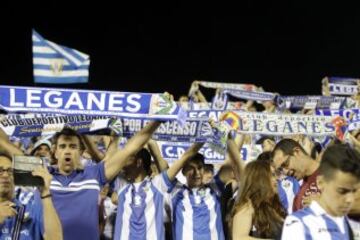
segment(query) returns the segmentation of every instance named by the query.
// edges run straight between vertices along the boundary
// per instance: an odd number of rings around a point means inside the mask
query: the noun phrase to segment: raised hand
[[[38,176],[42,178],[44,182],[44,186],[40,188],[39,187],[39,192],[40,190],[42,196],[50,194],[50,185],[52,178],[52,176],[48,171],[46,167],[37,167],[32,173],[33,176]]]

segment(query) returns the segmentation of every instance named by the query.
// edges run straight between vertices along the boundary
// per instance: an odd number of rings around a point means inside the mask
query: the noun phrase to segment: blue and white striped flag
[[[89,55],[87,55],[74,49],[59,45],[44,38],[34,30],[32,31],[33,53],[33,57],[34,79],[35,83],[61,84],[82,83],[88,82],[90,59]]]

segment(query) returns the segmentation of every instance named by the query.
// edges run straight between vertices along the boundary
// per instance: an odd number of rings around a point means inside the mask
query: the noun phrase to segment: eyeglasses
[[[8,174],[9,175],[13,175],[13,170],[14,169],[10,168],[5,169],[0,167],[0,175],[3,175],[6,171]]]
[[[282,173],[284,169],[288,169],[290,164],[290,159],[292,156],[293,155],[289,155],[283,163],[282,161],[282,163],[278,169],[276,169],[277,173]]]
[[[289,155],[287,158],[281,165],[282,168],[288,168],[290,163],[290,159],[292,156],[293,155]]]

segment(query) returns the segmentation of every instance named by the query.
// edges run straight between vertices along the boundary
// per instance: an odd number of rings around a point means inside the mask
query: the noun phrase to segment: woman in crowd
[[[232,229],[232,240],[247,239],[262,239],[267,238],[276,239],[280,239],[281,236],[282,226],[286,213],[282,206],[278,197],[276,175],[271,170],[270,164],[267,162],[257,160],[247,164],[245,168],[244,174],[241,180],[239,194],[234,206],[232,214],[233,218],[231,229]]]

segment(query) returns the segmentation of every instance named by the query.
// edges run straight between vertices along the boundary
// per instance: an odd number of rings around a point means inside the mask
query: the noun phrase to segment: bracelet
[[[41,196],[41,200],[42,199],[48,198],[52,196],[52,194],[47,194],[49,195]]]

